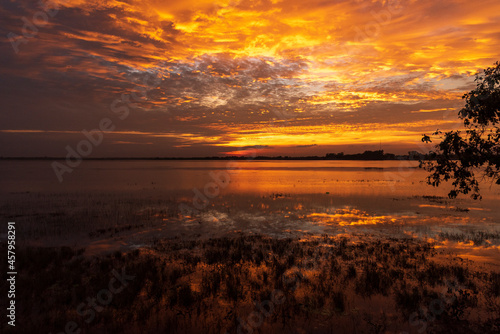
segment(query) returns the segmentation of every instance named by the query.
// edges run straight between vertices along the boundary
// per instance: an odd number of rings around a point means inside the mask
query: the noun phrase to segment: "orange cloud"
[[[460,108],[462,94],[471,87],[473,74],[498,60],[500,37],[500,3],[496,0],[483,0],[480,4],[463,0],[430,1],[390,0],[325,2],[321,0],[198,1],[115,1],[53,0],[59,7],[58,13],[24,46],[18,56],[5,56],[5,74],[19,85],[18,94],[28,82],[48,107],[36,114],[37,105],[13,100],[9,104],[38,118],[43,131],[63,131],[64,124],[73,124],[68,129],[76,131],[70,115],[74,112],[90,123],[108,112],[111,101],[129,92],[152,70],[161,72],[163,81],[156,87],[149,87],[146,100],[136,101],[138,113],[135,123],[124,123],[123,136],[127,131],[148,134],[166,132],[183,139],[181,146],[204,143],[215,147],[265,145],[277,146],[310,143],[325,145],[334,142],[358,144],[380,141],[411,144],[419,142],[422,132],[453,123],[446,114],[455,113]],[[29,2],[5,4],[2,13],[9,16],[3,30],[21,33],[22,17],[31,17],[39,8]],[[3,122],[4,130],[26,128],[15,116]],[[62,121],[55,129],[49,120],[57,116]],[[289,124],[287,130],[276,130],[279,123]],[[6,54],[10,46],[5,44],[1,54]]]

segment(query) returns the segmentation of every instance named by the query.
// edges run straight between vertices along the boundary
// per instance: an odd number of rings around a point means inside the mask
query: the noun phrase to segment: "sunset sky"
[[[66,156],[66,146],[75,147],[86,138],[81,131],[97,129],[102,119],[109,118],[114,127],[92,151],[90,157],[149,156],[205,156],[234,154],[248,147],[256,147],[262,155],[323,155],[330,152],[352,153],[382,147],[386,152],[401,153],[421,148],[421,134],[457,127],[457,112],[463,105],[462,95],[474,87],[474,73],[500,60],[500,0],[403,0],[399,1],[371,0],[329,1],[321,0],[217,1],[195,0],[171,1],[160,0],[88,1],[83,0],[29,1],[2,0],[0,28],[3,37],[0,44],[1,73],[0,156]]]

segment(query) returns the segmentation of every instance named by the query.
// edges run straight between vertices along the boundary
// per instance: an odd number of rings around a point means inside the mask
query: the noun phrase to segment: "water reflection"
[[[284,236],[303,234],[345,234],[366,233],[391,237],[408,236],[433,239],[442,242],[453,238],[441,233],[466,234],[475,231],[491,233],[484,239],[491,243],[475,244],[474,248],[498,244],[500,212],[496,207],[500,196],[498,188],[482,186],[483,200],[477,202],[465,197],[451,201],[446,196],[448,189],[430,187],[424,183],[426,172],[415,168],[418,162],[380,161],[237,161],[228,166],[229,161],[86,161],[62,183],[58,183],[47,161],[1,161],[0,169],[3,175],[0,194],[4,204],[0,209],[3,215],[25,223],[26,236],[50,236],[77,233],[84,235],[109,235],[108,231],[123,232],[126,227],[132,231],[141,228],[141,233],[130,233],[130,244],[144,244],[151,236],[218,236],[236,231]],[[179,213],[179,204],[195,207],[196,196],[203,196],[202,206],[191,215]],[[228,183],[214,182],[214,175],[218,175]],[[65,227],[68,221],[72,221],[70,229]]]

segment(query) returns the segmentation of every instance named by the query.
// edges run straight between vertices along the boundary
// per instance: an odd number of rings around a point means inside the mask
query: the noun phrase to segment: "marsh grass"
[[[165,219],[170,219],[179,215],[178,207],[173,197],[166,196],[159,199],[154,199],[139,192],[137,193],[129,192],[125,194],[114,192],[92,193],[77,192],[65,193],[27,193],[15,193],[0,205],[0,215],[9,221],[16,221],[17,229],[24,239],[31,240],[47,237],[73,237],[77,235],[86,235],[92,238],[103,236],[111,237],[120,232],[153,226],[161,222]]]
[[[500,241],[500,232],[473,231],[469,231],[464,233],[460,233],[440,232],[438,235],[441,240],[448,240],[467,243],[472,242],[474,245],[479,246],[488,245],[492,241]]]
[[[155,241],[154,246],[124,253],[117,252],[97,257],[86,257],[83,249],[24,247],[18,253],[20,272],[18,277],[19,291],[18,319],[25,319],[21,325],[26,332],[60,332],[68,321],[74,321],[87,333],[236,333],[242,321],[260,309],[256,306],[272,299],[273,289],[283,292],[284,302],[275,305],[253,331],[286,333],[301,330],[312,333],[390,332],[417,329],[409,325],[409,316],[428,306],[432,301],[440,298],[449,301],[441,314],[431,321],[427,319],[427,328],[440,333],[454,323],[461,323],[457,332],[480,333],[494,332],[498,327],[500,304],[499,272],[479,272],[457,260],[441,261],[436,257],[437,252],[430,244],[408,239],[373,240],[368,238],[351,240],[325,235],[319,238],[299,239],[279,239],[258,235],[240,236],[199,240],[168,239]],[[88,298],[95,297],[99,290],[108,286],[112,270],[123,268],[136,278],[88,323],[76,311],[77,306]],[[446,282],[454,282],[454,289],[449,289]]]

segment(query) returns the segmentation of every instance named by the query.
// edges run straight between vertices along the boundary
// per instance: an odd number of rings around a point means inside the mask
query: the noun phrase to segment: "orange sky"
[[[462,94],[473,88],[473,74],[500,59],[500,4],[498,0],[474,1],[455,0],[289,1],[193,1],[104,1],[58,0],[47,3],[46,8],[59,8],[42,23],[43,10],[40,4],[24,1],[4,1],[1,6],[3,39],[0,45],[2,73],[0,84],[4,107],[0,117],[0,138],[3,156],[64,156],[66,145],[74,146],[84,138],[81,131],[97,128],[102,118],[111,118],[115,127],[93,151],[92,156],[183,156],[222,155],[248,147],[257,147],[263,155],[323,155],[329,152],[355,152],[382,147],[386,151],[401,153],[420,148],[421,134],[457,127],[457,110],[463,106]],[[112,102],[125,96],[131,99],[129,116],[121,120],[114,111],[120,105]],[[22,32],[27,18],[39,30],[27,38]],[[151,85],[153,74],[160,78]]]

